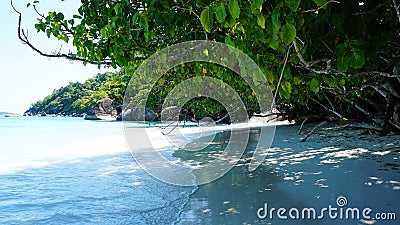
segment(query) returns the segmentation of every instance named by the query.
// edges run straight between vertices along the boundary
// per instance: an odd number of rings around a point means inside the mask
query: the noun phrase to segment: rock
[[[145,120],[148,121],[153,121],[157,119],[158,115],[158,114],[150,110],[146,110],[145,113]]]
[[[108,98],[102,98],[99,102],[92,105],[90,109],[86,114],[84,117],[85,120],[113,120],[117,117],[117,112],[114,106],[113,101],[112,99]]]
[[[119,114],[118,115],[116,118],[117,121],[122,121],[122,114],[123,113]]]
[[[34,116],[38,114],[38,112],[32,107],[30,108],[26,111],[25,110],[24,115],[29,116]]]
[[[128,121],[141,121],[144,119],[140,117],[142,116],[141,115],[139,112],[138,108],[134,107],[135,108],[131,108],[123,110],[121,114],[121,119]],[[145,121],[153,121],[157,119],[159,115],[151,110],[145,110],[145,114],[144,112],[145,117]]]
[[[86,114],[84,117],[85,120],[99,120],[101,119],[96,116],[97,115],[92,115]]]
[[[28,111],[24,113],[23,116],[33,116],[33,113]]]
[[[101,107],[106,114],[112,114],[114,109],[113,104],[113,100],[109,98],[104,98],[102,99],[101,100]]]
[[[174,121],[178,118],[180,114],[180,110],[182,110],[177,106],[172,106],[164,108],[161,112],[161,120],[164,121]]]

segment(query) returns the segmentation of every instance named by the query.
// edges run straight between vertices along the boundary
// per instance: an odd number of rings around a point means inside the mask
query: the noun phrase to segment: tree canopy
[[[325,112],[341,119],[345,116],[371,121],[388,130],[400,127],[399,115],[400,111],[400,25],[399,1],[395,0],[372,1],[368,0],[274,0],[270,1],[256,0],[243,1],[235,0],[196,0],[192,1],[148,0],[137,1],[121,0],[114,1],[82,0],[77,13],[70,18],[66,18],[63,12],[50,12],[42,14],[39,1],[35,1],[26,5],[38,13],[38,21],[35,27],[37,31],[56,38],[61,42],[71,43],[75,48],[74,52],[59,52],[48,54],[36,48],[28,38],[26,30],[19,25],[19,38],[40,54],[50,57],[62,57],[87,63],[124,68],[135,68],[145,59],[154,53],[167,46],[189,40],[211,40],[225,43],[243,51],[251,57],[261,68],[272,90],[276,93],[278,105],[290,108],[290,112],[300,116],[307,111],[318,113]],[[240,84],[240,78],[222,68],[201,63],[200,67],[207,71],[214,71],[206,76],[218,76],[230,82]],[[197,65],[177,69],[169,78],[178,82],[186,79],[188,74],[196,74]],[[240,93],[246,104],[252,107],[251,93],[246,88]],[[258,111],[255,105],[251,111]]]

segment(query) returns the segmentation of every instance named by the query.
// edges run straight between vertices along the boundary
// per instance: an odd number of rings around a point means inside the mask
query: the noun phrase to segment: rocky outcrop
[[[112,99],[108,98],[102,98],[100,101],[91,106],[90,110],[88,111],[84,117],[84,119],[89,120],[111,120],[116,119],[118,113]]]

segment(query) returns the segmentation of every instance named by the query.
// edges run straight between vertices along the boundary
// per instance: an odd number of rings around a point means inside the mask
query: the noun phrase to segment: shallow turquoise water
[[[0,224],[170,224],[177,219],[179,213],[193,191],[194,187],[178,187],[160,182],[143,171],[135,162],[125,145],[122,135],[122,124],[117,122],[86,121],[79,118],[51,118],[31,117],[9,118],[0,117],[0,161],[2,170],[0,176]]]

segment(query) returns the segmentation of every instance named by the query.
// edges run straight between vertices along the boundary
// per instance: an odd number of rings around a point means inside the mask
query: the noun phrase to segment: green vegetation
[[[98,74],[82,83],[79,82],[71,83],[64,87],[54,90],[52,94],[33,104],[27,112],[30,112],[34,114],[45,112],[47,114],[60,114],[69,115],[86,113],[94,103],[98,102],[102,98],[106,97],[114,99],[116,102],[121,104],[126,85],[130,78],[130,76],[125,76],[121,73],[105,73],[103,74]]]
[[[133,1],[125,0],[113,1],[83,0],[77,13],[71,18],[66,18],[62,12],[49,12],[43,16],[39,14],[38,22],[35,26],[36,30],[64,42],[73,43],[76,52],[49,55],[39,51],[43,56],[62,57],[94,64],[124,68],[136,68],[143,60],[164,47],[184,41],[206,39],[225,43],[234,46],[249,55],[262,69],[272,89],[277,94],[276,104],[290,113],[294,117],[311,114],[325,114],[340,118],[347,117],[374,122],[386,132],[400,128],[400,76],[398,71],[400,67],[400,37],[398,31],[400,27],[399,1],[395,0],[383,0],[379,2],[356,0],[311,0],[279,0],[267,1],[259,0],[243,1],[233,0],[157,1],[151,0]],[[166,76],[165,82],[158,81],[159,86],[153,100],[149,104],[160,101],[160,97],[171,88],[172,80],[175,84],[187,79],[188,74],[199,75],[195,72],[200,68],[207,71],[207,76],[218,77],[232,85],[241,86],[242,82],[240,77],[217,66],[199,64],[188,69],[178,68]],[[242,88],[240,94],[250,111],[257,111],[248,88]],[[211,101],[205,104],[203,108],[217,115],[223,111]],[[34,46],[21,31],[20,39],[30,46]],[[200,101],[210,101],[202,98],[187,104],[192,108]],[[40,9],[39,1],[34,1],[33,5]],[[146,90],[145,86],[137,89]]]

